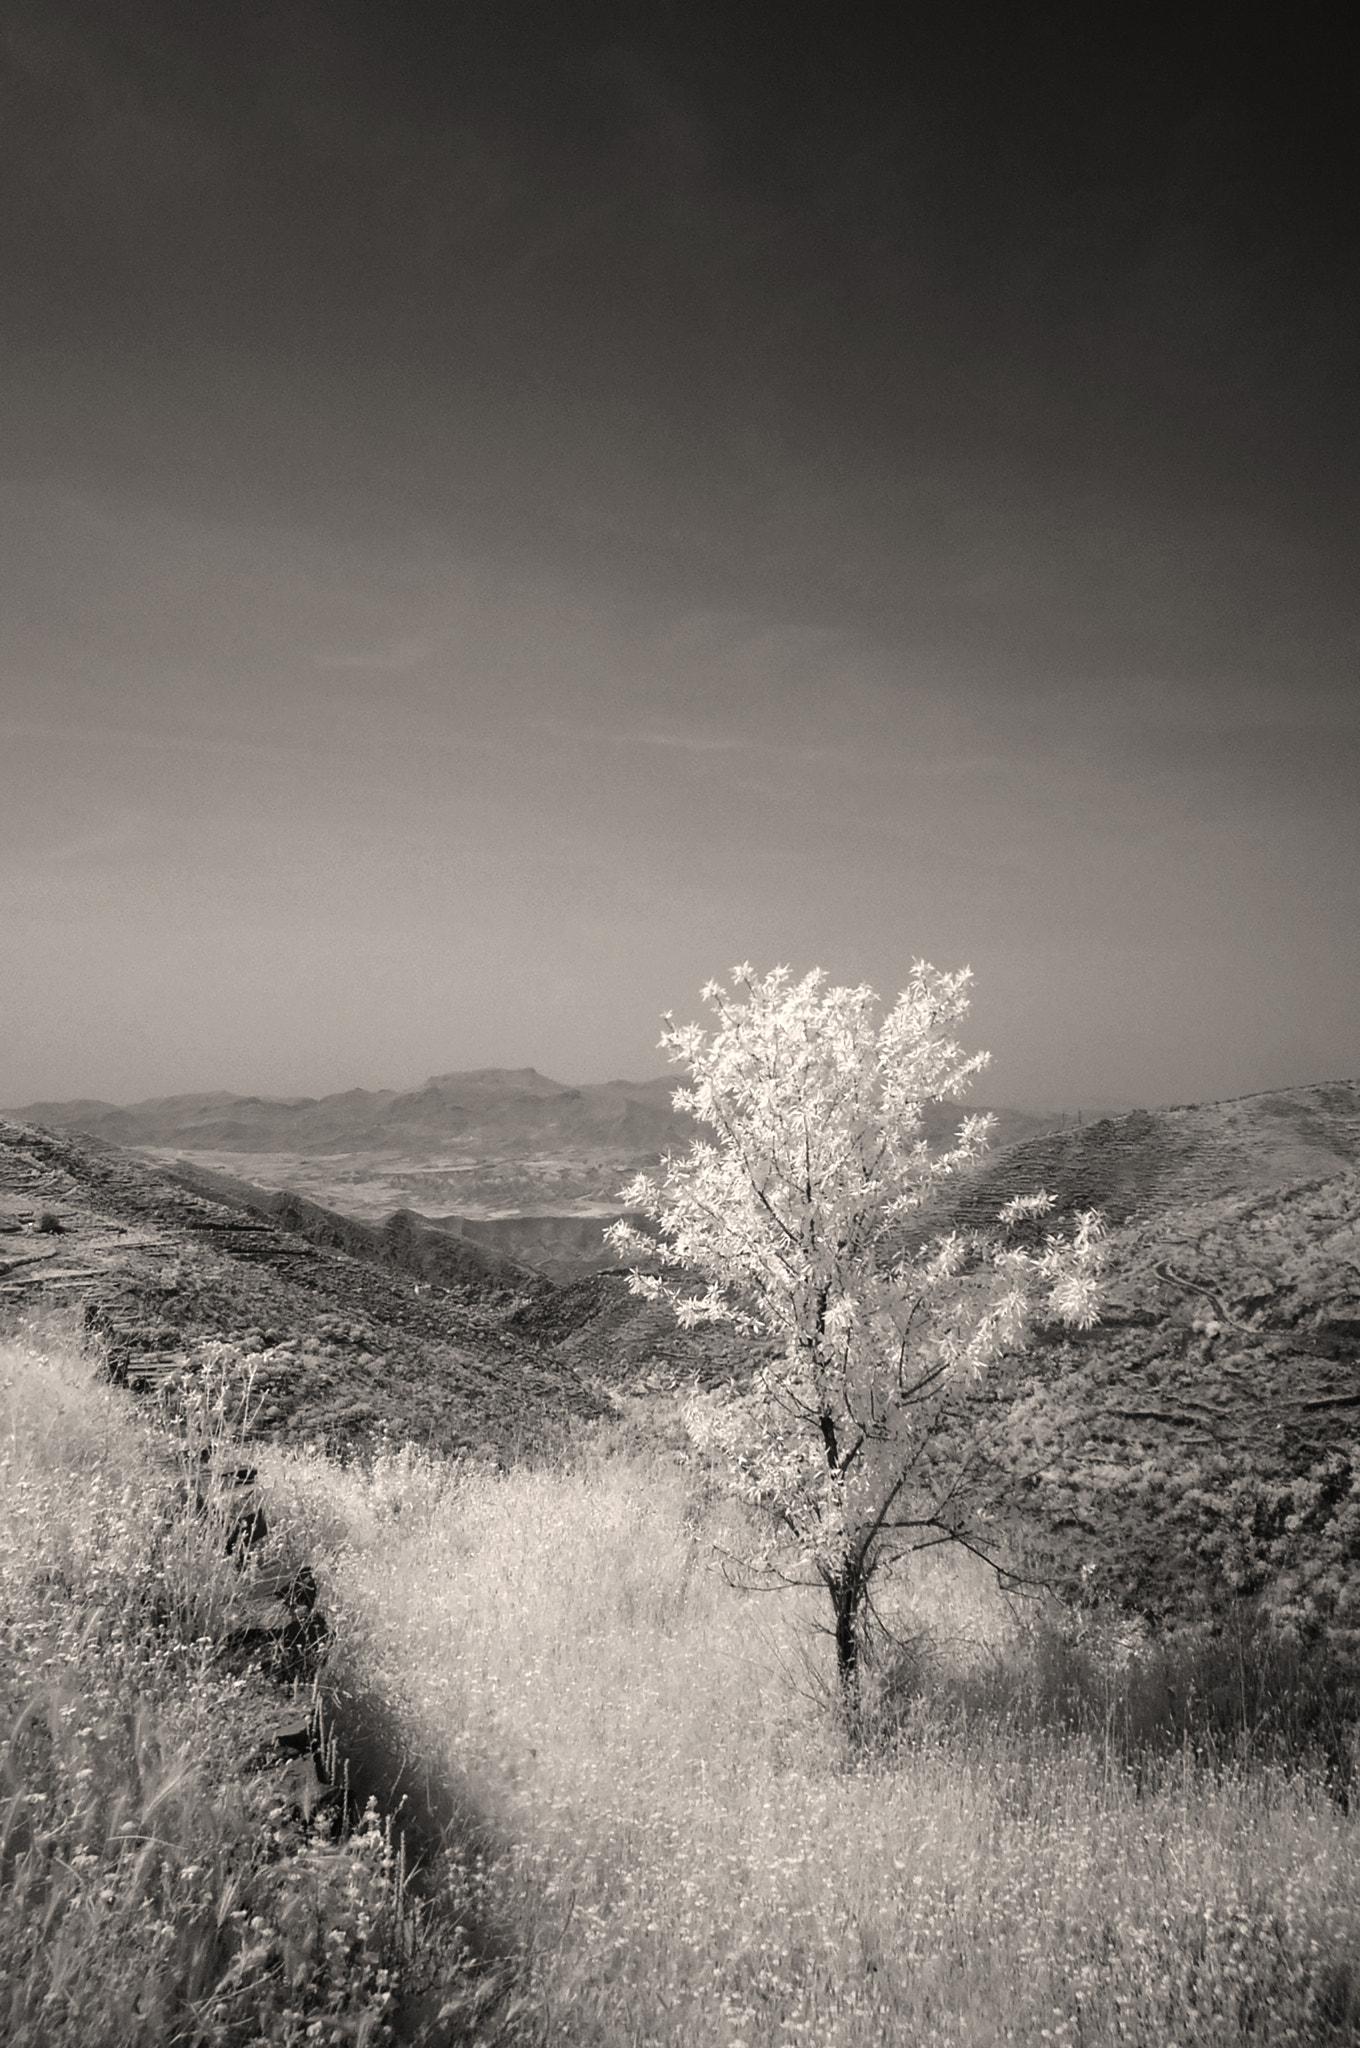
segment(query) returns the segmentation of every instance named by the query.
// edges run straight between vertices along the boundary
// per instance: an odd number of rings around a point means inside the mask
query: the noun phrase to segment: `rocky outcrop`
[[[256,1467],[218,1460],[205,1450],[190,1483],[181,1488],[181,1499],[209,1529],[215,1546],[234,1563],[243,1580],[237,1621],[225,1640],[228,1649],[253,1655],[275,1676],[293,1678],[311,1676],[315,1655],[329,1635],[325,1617],[317,1609],[318,1585],[311,1567],[276,1559],[262,1561],[259,1554],[270,1532]]]

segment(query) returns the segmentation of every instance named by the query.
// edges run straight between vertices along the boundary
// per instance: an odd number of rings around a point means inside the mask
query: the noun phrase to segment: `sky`
[[[1347,194],[1356,109],[1349,65],[1305,9],[1272,18],[1260,43],[1241,11],[983,7],[856,11],[694,0],[579,5],[391,0],[10,0],[0,32],[0,1102],[400,1086],[463,1067],[530,1065],[567,1082],[657,1074],[660,1014],[698,1015],[700,986],[746,960],[897,992],[918,957],[976,976],[965,1042],[994,1054],[978,1098],[1038,1108],[1207,1100],[1359,1073],[1360,236]]]

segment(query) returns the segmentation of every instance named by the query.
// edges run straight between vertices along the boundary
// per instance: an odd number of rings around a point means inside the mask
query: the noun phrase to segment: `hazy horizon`
[[[100,1103],[111,1109],[134,1110],[164,1101],[206,1099],[219,1095],[222,1099],[287,1104],[322,1101],[351,1092],[417,1094],[432,1081],[462,1074],[474,1076],[499,1072],[509,1076],[528,1071],[567,1089],[597,1086],[642,1087],[663,1081],[675,1087],[683,1086],[685,1077],[679,1070],[660,1070],[654,1073],[566,1079],[531,1065],[527,1067],[459,1069],[402,1082],[354,1083],[338,1089],[285,1091],[192,1089],[158,1094],[116,1102],[95,1096],[35,1097],[28,1102],[0,1105],[0,1116],[41,1106],[57,1106],[77,1102]],[[993,1107],[1011,1109],[1031,1115],[1102,1113],[1115,1114],[1138,1108],[1166,1106],[1136,1102],[1127,1098],[1093,1098],[1088,1102],[1050,1103],[1000,1103],[987,1093],[985,1073],[966,1098],[973,1108]]]
[[[1354,93],[1347,65],[1304,24],[1105,22],[1058,8],[794,23],[774,6],[694,7],[285,0],[267,10],[15,0],[0,55],[0,1101],[133,1100],[202,1091],[312,1096],[494,1065],[589,1081],[660,1073],[659,1016],[698,1016],[700,986],[745,959],[898,992],[917,957],[976,973],[964,1044],[993,1052],[976,1099],[1043,1109],[1223,1099],[1360,1072],[1360,689],[1360,266],[1347,190]]]

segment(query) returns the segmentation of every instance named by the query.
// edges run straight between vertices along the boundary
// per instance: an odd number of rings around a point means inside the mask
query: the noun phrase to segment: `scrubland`
[[[1153,1647],[1119,1625],[1007,1599],[966,1555],[919,1559],[888,1601],[898,1648],[884,1646],[852,1726],[837,1704],[816,1592],[744,1593],[714,1565],[737,1513],[692,1464],[651,1448],[638,1428],[584,1431],[555,1463],[500,1471],[392,1445],[344,1466],[303,1448],[261,1454],[275,1539],[315,1565],[332,1631],[323,1677],[339,1742],[404,1827],[412,1874],[404,1876],[380,1806],[347,1833],[328,1804],[307,1819],[274,1774],[239,1768],[266,1682],[221,1649],[234,1587],[208,1533],[174,1522],[173,1451],[71,1349],[30,1331],[4,1349],[0,1379],[0,1560],[7,1610],[0,1862],[0,2036],[26,2043],[412,2040],[595,2044],[974,2043],[1342,2043],[1360,2038],[1360,1850],[1346,1795],[1349,1731],[1308,1660],[1241,1630],[1218,1647]]]

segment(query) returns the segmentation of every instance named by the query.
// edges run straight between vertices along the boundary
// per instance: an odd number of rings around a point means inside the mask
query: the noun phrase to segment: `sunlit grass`
[[[983,1573],[936,1561],[895,1610],[919,1649],[914,1697],[884,1700],[879,1740],[851,1742],[829,1703],[829,1650],[809,1632],[821,1614],[813,1592],[759,1597],[730,1588],[710,1564],[724,1514],[673,1461],[584,1456],[567,1469],[487,1473],[406,1457],[380,1461],[371,1479],[302,1457],[279,1468],[279,1491],[330,1545],[340,1667],[393,1702],[412,1746],[494,1818],[500,1851],[450,1874],[449,1887],[519,1929],[520,2025],[548,2039],[594,2043],[959,2042],[1316,2042],[1353,2040],[1360,2012],[1360,1870],[1354,1824],[1308,1773],[1264,1763],[1207,1764],[1185,1746],[1137,1766],[1098,1727],[1073,1735],[1043,1722],[1032,1641]]]

